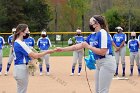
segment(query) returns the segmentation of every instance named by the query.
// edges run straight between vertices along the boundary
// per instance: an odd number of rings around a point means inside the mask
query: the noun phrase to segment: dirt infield
[[[28,89],[27,93],[90,93],[87,82],[85,77],[84,64],[83,65],[83,69],[80,76],[77,75],[77,69],[79,68],[76,68],[76,71],[75,76],[70,76],[71,69],[72,57],[51,57],[50,60],[51,67],[51,71],[50,76],[46,76],[45,73],[43,75],[44,76],[39,76],[39,71],[37,71],[35,76],[30,76],[29,81]],[[113,80],[112,84],[111,85],[110,92],[108,93],[140,93],[140,77],[137,76],[137,69],[135,64],[134,71],[134,75],[133,77],[129,77],[129,59],[130,58],[126,57],[126,61],[127,65],[126,70],[126,76],[130,79],[128,80]],[[0,93],[16,93],[16,82],[13,77],[12,75],[13,71],[13,63],[10,71],[9,76],[4,76],[4,72],[5,72],[7,62],[7,58],[4,58],[3,61],[3,75],[1,76],[0,77]],[[87,70],[88,76],[92,90],[93,92],[94,90],[94,71]],[[119,71],[121,76],[121,64],[120,67],[119,65],[120,69]],[[44,72],[45,72],[45,64],[44,66]]]

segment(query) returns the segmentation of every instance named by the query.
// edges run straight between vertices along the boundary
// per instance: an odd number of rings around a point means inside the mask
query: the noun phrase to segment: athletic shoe
[[[125,73],[124,74],[123,72],[122,77],[125,77]]]
[[[45,74],[48,76],[51,74],[48,72]]]
[[[78,77],[79,76],[82,74],[78,73]]]
[[[132,72],[129,76],[133,76]]]
[[[2,75],[1,71],[0,73],[0,77]]]
[[[115,77],[119,75],[117,74],[116,72],[114,75]]]
[[[71,73],[70,76],[74,76],[74,73]]]
[[[42,73],[42,72],[40,72],[40,76],[44,75]]]
[[[6,76],[8,76],[8,72],[6,70],[5,75]]]

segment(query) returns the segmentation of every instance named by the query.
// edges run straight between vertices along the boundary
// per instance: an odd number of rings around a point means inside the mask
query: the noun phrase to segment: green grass
[[[57,52],[50,55],[52,56],[72,56],[73,54],[73,52],[71,51],[69,52]],[[4,48],[3,49],[3,55],[4,57],[8,57],[9,55],[10,48],[8,47]],[[126,56],[129,56],[129,51],[127,47],[126,50]],[[85,54],[88,55],[88,50],[87,48]]]

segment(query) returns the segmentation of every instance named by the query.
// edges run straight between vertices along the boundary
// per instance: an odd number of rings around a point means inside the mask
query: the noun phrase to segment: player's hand
[[[84,42],[81,43],[83,48],[89,48],[90,46],[88,43]]]
[[[119,47],[116,47],[115,52],[117,52],[121,49]]]
[[[58,47],[53,50],[56,52],[62,52],[63,50],[63,48],[59,47]]]
[[[50,54],[56,52],[54,50],[50,49],[51,50],[47,50],[47,54]]]

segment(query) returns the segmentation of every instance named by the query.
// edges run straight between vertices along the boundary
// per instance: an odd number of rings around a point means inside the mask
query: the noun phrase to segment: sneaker
[[[42,73],[42,72],[40,72],[40,76],[44,75]]]
[[[48,76],[51,74],[48,72],[45,74]]]
[[[125,77],[125,73],[124,74],[123,72],[122,77]]]
[[[129,76],[133,76],[132,72]]]
[[[119,75],[116,73],[113,75],[116,77]]]
[[[1,71],[0,73],[0,77],[2,75]]]
[[[5,75],[6,76],[8,76],[8,72],[6,70]]]
[[[79,76],[82,74],[78,73],[78,77]]]
[[[71,73],[70,76],[74,76],[74,73]]]

